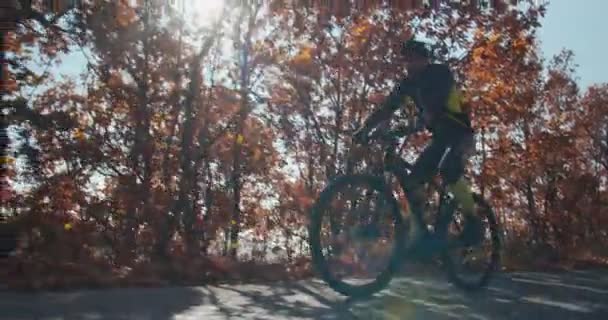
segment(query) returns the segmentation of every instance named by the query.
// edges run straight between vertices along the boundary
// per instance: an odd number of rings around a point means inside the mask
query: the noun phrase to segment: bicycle
[[[423,238],[419,242],[406,246],[406,232],[409,221],[405,219],[393,192],[394,190],[387,181],[386,174],[395,176],[401,190],[407,195],[404,183],[411,171],[412,165],[400,157],[396,151],[399,144],[399,138],[410,136],[413,130],[407,129],[387,132],[378,129],[369,136],[370,141],[379,139],[385,142],[383,164],[378,173],[345,173],[334,178],[321,192],[311,209],[311,218],[309,226],[309,242],[314,267],[321,277],[332,289],[346,296],[361,298],[372,295],[384,289],[402,265],[404,258],[421,261],[438,255],[441,263],[451,283],[467,291],[473,291],[485,287],[499,264],[500,241],[498,224],[491,206],[478,194],[474,192],[474,199],[480,215],[487,220],[490,229],[491,247],[490,261],[483,271],[480,279],[470,282],[459,274],[453,259],[449,254],[450,249],[463,248],[465,244],[457,239],[448,239],[448,229],[451,223],[457,219],[457,204],[447,191],[444,183],[438,184],[434,181],[428,185],[439,193],[438,204],[433,223],[429,226],[422,224]],[[332,201],[346,186],[366,186],[365,198],[369,199],[370,192],[378,192],[384,199],[390,210],[388,220],[394,222],[394,227],[388,232],[395,235],[394,246],[390,253],[388,264],[369,284],[350,284],[330,273],[330,265],[324,255],[321,243],[322,223],[327,207],[331,205]],[[382,217],[377,214],[356,216],[355,221],[367,223],[364,227],[352,227],[352,223],[342,223],[352,228],[347,230],[340,225],[340,219],[334,214],[329,215],[330,221],[329,231],[332,235],[345,237],[354,236],[362,239],[381,235],[378,230]],[[335,244],[326,250],[328,254],[341,253],[344,249],[342,244]],[[348,201],[338,197],[340,203],[348,203],[357,210],[362,201]],[[364,255],[372,254],[373,250],[363,250]],[[372,210],[359,210],[368,213]],[[422,217],[416,221],[422,223]],[[354,258],[348,261],[353,263]]]

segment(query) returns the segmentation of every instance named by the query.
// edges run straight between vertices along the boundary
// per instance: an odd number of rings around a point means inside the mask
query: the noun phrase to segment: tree
[[[28,263],[50,261],[51,255],[83,266],[94,265],[108,271],[126,266],[144,272],[187,277],[218,269],[217,255],[228,255],[223,264],[234,265],[250,253],[238,241],[262,244],[250,252],[262,260],[268,248],[281,248],[290,264],[304,252],[308,210],[321,189],[338,174],[375,170],[382,157],[379,146],[363,150],[352,144],[350,136],[368,114],[382,102],[398,78],[407,75],[400,66],[399,43],[413,35],[433,41],[438,60],[450,64],[461,84],[478,134],[478,151],[467,174],[497,211],[510,244],[522,242],[547,245],[569,254],[589,242],[605,243],[608,169],[607,87],[602,83],[582,91],[577,84],[573,54],[565,51],[548,62],[540,58],[536,32],[545,7],[529,6],[494,12],[453,2],[433,2],[431,7],[356,5],[347,7],[295,6],[283,1],[228,2],[218,18],[198,29],[155,0],[132,8],[124,2],[96,1],[60,14],[35,14],[20,23],[13,33],[22,46],[6,57],[18,87],[1,104],[7,115],[5,127],[15,138],[9,145],[17,160],[10,178],[26,187],[10,193],[11,212],[25,222],[30,248],[19,258]],[[81,78],[67,79],[33,69],[32,63],[52,64],[73,51],[81,52],[88,62]],[[428,133],[410,138],[402,156],[412,160],[428,140]],[[417,113],[410,100],[405,102],[396,119],[405,123]]]

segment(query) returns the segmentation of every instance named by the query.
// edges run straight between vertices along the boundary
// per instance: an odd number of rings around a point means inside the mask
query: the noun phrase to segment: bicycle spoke
[[[338,177],[323,190],[311,211],[311,222],[309,229],[312,257],[315,268],[328,285],[338,292],[350,296],[365,297],[386,287],[401,260],[401,254],[404,250],[403,222],[399,206],[388,187],[380,177],[362,174]]]
[[[498,232],[496,223],[493,213],[489,207],[477,197],[476,200],[476,214],[482,218],[484,230],[481,242],[475,245],[469,245],[462,236],[464,228],[464,222],[463,215],[457,210],[453,213],[452,222],[447,228],[447,243],[443,257],[444,262],[448,269],[448,274],[452,282],[464,289],[470,290],[477,289],[484,286],[495,269],[498,262]]]
[[[385,267],[392,251],[391,242],[387,239],[392,236],[391,228],[393,228],[392,219],[382,218],[391,215],[386,213],[387,203],[377,191],[366,189],[360,190],[351,186],[346,190],[342,190],[331,204],[331,212],[328,216],[330,233],[326,234],[328,243],[326,252],[328,261],[336,278],[343,280],[347,277],[346,273],[352,273],[350,277],[363,277],[372,278]],[[342,204],[342,208],[337,207]]]

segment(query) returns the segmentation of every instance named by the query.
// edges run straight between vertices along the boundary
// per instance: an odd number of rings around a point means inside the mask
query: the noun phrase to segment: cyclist
[[[471,190],[464,176],[465,165],[474,147],[474,134],[468,114],[463,110],[463,103],[457,84],[449,67],[444,64],[431,63],[432,54],[423,42],[410,39],[403,43],[401,50],[406,66],[408,77],[401,80],[394,88],[381,107],[370,115],[365,121],[362,127],[355,132],[354,139],[361,143],[366,143],[369,132],[381,122],[388,120],[399,107],[407,96],[412,98],[417,108],[419,116],[416,125],[416,131],[421,130],[425,127],[432,133],[432,140],[415,162],[406,186],[413,217],[416,221],[412,225],[412,238],[415,242],[422,234],[419,228],[423,214],[424,202],[423,186],[430,181],[437,171],[442,157],[444,161],[440,173],[447,183],[448,188],[460,205],[465,218],[465,224],[461,239],[468,245],[474,245],[481,242],[483,235],[481,219],[474,214],[474,202]]]

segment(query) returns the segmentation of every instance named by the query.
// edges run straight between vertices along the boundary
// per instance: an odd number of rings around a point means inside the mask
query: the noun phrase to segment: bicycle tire
[[[449,254],[447,246],[441,253],[441,260],[449,282],[462,289],[468,292],[473,292],[485,288],[493,276],[497,271],[500,264],[500,251],[501,245],[499,228],[495,214],[491,206],[483,199],[481,195],[474,193],[473,196],[476,205],[480,207],[484,213],[490,229],[490,236],[492,243],[491,249],[490,262],[485,269],[481,277],[478,281],[472,282],[468,282],[460,276],[455,267],[453,260]],[[450,217],[449,221],[443,223],[439,223],[438,230],[442,236],[447,236],[447,227],[454,217]]]
[[[380,177],[366,174],[354,174],[341,176],[333,180],[320,194],[317,200],[311,209],[311,217],[309,228],[310,249],[311,249],[313,265],[320,276],[332,289],[341,294],[354,298],[364,298],[372,295],[386,288],[393,276],[393,275],[400,265],[405,245],[403,221],[397,200],[394,197],[389,189]],[[321,227],[325,211],[325,207],[330,203],[333,196],[339,192],[342,187],[349,185],[360,185],[362,184],[366,185],[379,192],[387,199],[394,222],[395,229],[394,231],[395,237],[393,250],[390,255],[389,262],[386,267],[372,282],[362,285],[352,285],[335,278],[330,272],[322,251],[321,238]]]

